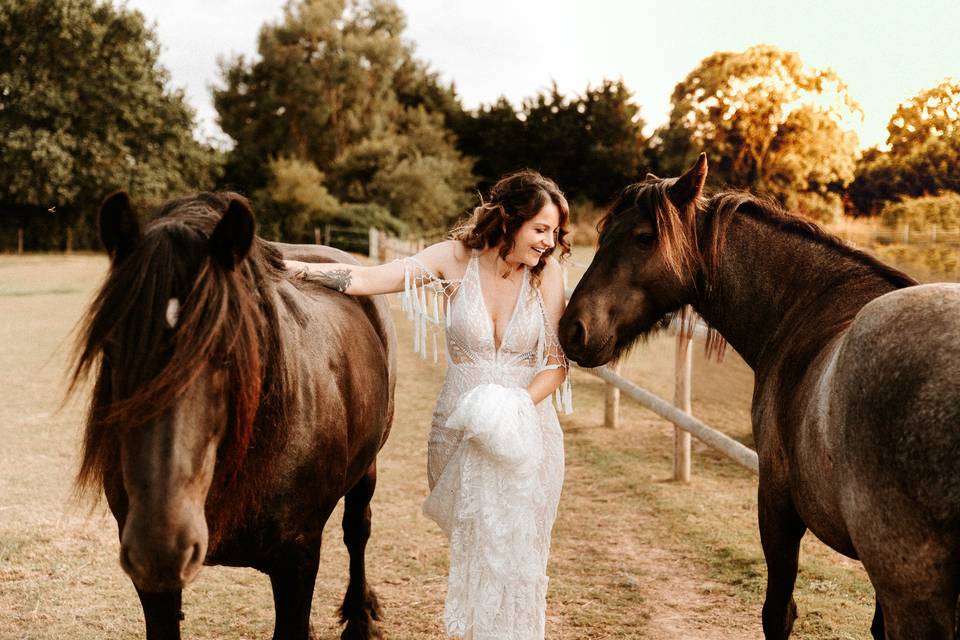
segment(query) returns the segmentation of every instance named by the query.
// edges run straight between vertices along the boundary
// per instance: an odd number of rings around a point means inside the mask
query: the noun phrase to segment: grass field
[[[671,482],[672,426],[624,398],[620,430],[603,428],[603,384],[578,370],[574,374],[575,414],[561,420],[566,434],[567,476],[551,554],[547,636],[552,639],[757,638],[765,574],[756,528],[756,478],[713,453],[694,445],[694,480],[686,486]],[[119,567],[116,525],[101,503],[92,508],[71,501],[71,483],[77,460],[84,397],[59,410],[70,332],[101,278],[107,263],[102,256],[0,256],[0,627],[0,638],[86,639],[142,637],[142,615],[133,587]],[[401,347],[397,413],[393,433],[382,454],[368,557],[369,576],[384,603],[386,636],[401,640],[439,639],[445,585],[446,547],[438,529],[419,512],[427,491],[425,474],[426,434],[443,367],[422,361],[409,350],[410,329],[397,313]],[[800,613],[795,638],[865,638],[872,613],[872,591],[858,563],[844,560],[808,536],[803,548],[797,594]],[[184,593],[185,638],[268,638],[272,631],[273,611],[268,579],[252,570],[208,567]],[[703,361],[698,350],[694,368],[694,414],[749,445],[749,408],[753,374],[732,352],[722,364]],[[340,541],[338,512],[329,522],[312,614],[317,639],[339,638],[334,612],[346,585],[346,554]],[[664,335],[636,351],[623,367],[624,375],[664,397],[672,397],[673,341]]]

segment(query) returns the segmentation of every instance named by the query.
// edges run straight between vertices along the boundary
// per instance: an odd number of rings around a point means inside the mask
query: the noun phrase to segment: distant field
[[[551,555],[547,637],[564,640],[601,639],[757,638],[765,573],[756,528],[755,479],[743,470],[694,444],[694,479],[688,486],[671,483],[672,426],[624,398],[621,430],[603,429],[603,384],[580,370],[574,373],[575,414],[561,420],[566,433],[567,476]],[[117,528],[102,504],[90,511],[70,501],[71,480],[76,464],[83,403],[75,401],[59,412],[68,335],[103,274],[107,261],[101,256],[0,256],[0,547],[0,638],[61,639],[142,638],[142,617],[135,592],[117,563]],[[391,439],[382,454],[368,561],[370,579],[384,601],[386,636],[399,640],[440,639],[447,550],[438,529],[419,512],[427,491],[425,474],[426,432],[443,371],[410,353],[410,329],[397,312],[401,349],[397,415]],[[872,614],[872,592],[858,563],[844,560],[809,537],[804,544],[797,595],[800,612],[795,638],[865,638]],[[268,638],[272,632],[273,609],[267,577],[252,570],[210,567],[184,592],[185,638]],[[694,375],[694,414],[749,445],[749,407],[753,375],[733,353],[721,364],[704,362],[698,349]],[[313,611],[317,639],[339,638],[334,616],[346,582],[346,559],[336,512],[328,526]],[[673,340],[661,336],[635,352],[624,367],[624,375],[668,398],[672,395]],[[577,251],[576,262],[589,261],[589,254]]]

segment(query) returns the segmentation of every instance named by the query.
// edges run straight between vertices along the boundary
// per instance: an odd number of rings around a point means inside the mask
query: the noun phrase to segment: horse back
[[[394,413],[394,392],[396,380],[397,357],[396,336],[388,302],[384,296],[355,296],[351,298],[357,302],[384,347],[388,359],[389,399],[388,416],[392,417]],[[336,262],[357,265],[361,264],[353,256],[339,249],[322,245],[304,245],[272,242],[271,244],[279,250],[285,259],[319,263],[331,263]],[[381,446],[388,438],[390,427],[389,420],[381,442]],[[324,291],[327,296],[333,293]]]
[[[837,357],[830,402],[838,426],[834,443],[837,472],[853,489],[843,500],[858,508],[889,509],[898,504],[914,509],[927,522],[960,527],[960,284],[932,284],[896,290],[869,302],[856,317],[849,329]],[[869,492],[873,505],[861,505]]]

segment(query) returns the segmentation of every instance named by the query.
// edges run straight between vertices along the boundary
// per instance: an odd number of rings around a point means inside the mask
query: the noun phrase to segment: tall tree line
[[[623,186],[650,172],[673,176],[703,150],[711,156],[713,186],[749,188],[773,194],[797,211],[827,221],[844,211],[872,215],[900,199],[960,191],[959,84],[950,79],[905,101],[889,120],[889,150],[871,149],[860,156],[851,126],[861,111],[835,72],[808,68],[796,54],[766,46],[709,55],[675,86],[669,121],[647,138],[640,107],[622,80],[608,80],[567,95],[554,86],[514,104],[504,98],[476,109],[465,109],[453,85],[442,82],[405,39],[405,17],[393,0],[289,0],[280,19],[261,28],[256,59],[235,58],[224,61],[214,99],[221,127],[235,142],[230,151],[218,151],[193,139],[194,115],[158,61],[159,43],[141,14],[105,0],[0,0],[0,179],[0,246],[9,250],[15,228],[26,229],[29,249],[62,249],[68,228],[74,232],[75,246],[96,246],[94,212],[100,199],[112,189],[124,188],[146,205],[193,189],[230,188],[254,199],[262,235],[294,241],[310,240],[314,226],[326,223],[378,226],[399,233],[438,233],[477,202],[477,194],[506,172],[529,166],[557,180],[573,201],[603,206]]]

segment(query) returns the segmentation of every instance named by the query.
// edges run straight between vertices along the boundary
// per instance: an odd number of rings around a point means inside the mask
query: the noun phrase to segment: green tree
[[[673,91],[670,121],[656,135],[657,158],[664,172],[671,174],[690,164],[702,150],[717,160],[710,166],[714,180],[737,187],[746,187],[769,192],[815,218],[830,218],[840,212],[839,192],[853,179],[857,138],[846,126],[861,110],[848,94],[845,84],[834,71],[806,68],[797,54],[761,44],[739,53],[717,52],[704,59]]]
[[[96,246],[96,225],[92,218],[102,197],[111,189],[127,188],[135,198],[152,201],[180,192],[212,187],[218,167],[217,154],[192,138],[193,116],[181,92],[168,88],[168,75],[158,62],[159,44],[140,13],[92,0],[1,0],[0,5],[0,114],[0,205],[3,227],[26,226],[29,247],[42,248],[60,247],[66,227],[74,229],[76,245]]]
[[[227,166],[227,181],[246,190],[262,189],[271,179],[270,160],[282,156],[313,164],[334,197],[346,205],[377,204],[414,229],[425,230],[443,226],[466,205],[466,190],[473,182],[470,163],[459,155],[445,120],[457,117],[459,105],[452,87],[443,87],[424,65],[413,58],[410,46],[400,37],[405,27],[404,16],[392,0],[294,0],[285,7],[283,20],[260,30],[258,60],[252,63],[239,58],[223,65],[224,86],[213,93],[223,130],[237,142]]]
[[[550,90],[524,100],[518,112],[504,97],[463,119],[457,129],[461,151],[478,159],[475,169],[486,185],[505,173],[524,167],[531,167],[556,180],[571,199],[586,199],[598,203],[605,203],[622,187],[639,179],[646,169],[645,151],[648,143],[642,132],[644,123],[640,116],[640,109],[632,100],[632,94],[621,81],[604,80],[599,86],[586,88],[582,95],[564,96],[555,84]]]

